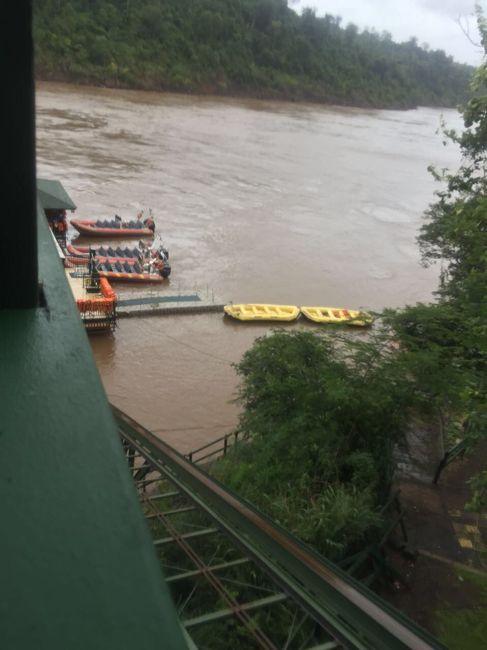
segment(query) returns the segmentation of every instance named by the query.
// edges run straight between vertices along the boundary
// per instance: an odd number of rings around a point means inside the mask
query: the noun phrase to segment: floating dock
[[[117,304],[117,316],[120,318],[125,317],[160,316],[177,314],[223,312],[224,302],[220,300],[215,300],[214,295],[210,298],[204,298],[199,293],[187,294],[172,294],[164,293],[164,295],[148,294],[146,292],[140,295],[131,294],[125,298],[119,297]]]
[[[92,284],[89,275],[74,272],[69,268],[65,268],[65,274],[70,287],[82,321],[89,332],[102,331],[109,331],[115,329],[117,314],[115,294],[106,280],[100,281],[106,283],[105,289],[97,284]],[[107,288],[110,293],[109,297],[106,293]]]

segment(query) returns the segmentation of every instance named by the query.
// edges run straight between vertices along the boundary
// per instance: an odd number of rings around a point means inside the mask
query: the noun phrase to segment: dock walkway
[[[148,295],[145,293],[138,295],[131,294],[130,297],[119,299],[117,305],[117,314],[119,318],[126,317],[161,315],[171,315],[185,313],[200,313],[223,312],[224,302],[220,300],[215,300],[214,296],[211,298],[202,298],[198,293],[188,294],[180,294]]]

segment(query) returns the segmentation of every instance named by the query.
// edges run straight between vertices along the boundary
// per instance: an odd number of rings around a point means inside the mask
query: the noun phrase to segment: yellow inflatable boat
[[[315,322],[325,324],[343,324],[363,327],[372,324],[373,320],[373,316],[367,312],[330,307],[301,307],[301,313],[309,319]]]
[[[236,319],[243,321],[291,321],[296,319],[300,313],[300,308],[296,306],[265,304],[232,304],[224,306],[224,312],[228,315]]]

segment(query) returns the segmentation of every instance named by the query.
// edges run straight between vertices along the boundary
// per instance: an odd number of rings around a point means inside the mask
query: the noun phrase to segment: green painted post
[[[38,278],[35,165],[35,111],[33,69],[33,47],[31,29],[32,6],[29,0],[11,3],[0,22],[0,73],[3,87],[2,98],[4,120],[2,126],[2,162],[1,166],[2,190],[2,235],[0,239],[0,258],[2,262],[2,281],[0,289],[0,309],[34,308],[38,303]]]

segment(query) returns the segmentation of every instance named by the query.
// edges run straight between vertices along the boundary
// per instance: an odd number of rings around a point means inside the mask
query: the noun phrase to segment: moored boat
[[[161,282],[160,278],[168,278],[171,272],[171,267],[168,260],[169,252],[162,246],[156,248],[146,247],[129,249],[106,247],[91,248],[82,246],[78,247],[69,244],[66,248],[66,259],[71,265],[80,266],[91,266],[92,270],[98,271],[100,277],[132,281],[147,282]],[[102,275],[106,273],[115,273],[118,275]],[[124,276],[129,273],[129,277]]]
[[[116,259],[120,261],[133,260],[140,260],[143,256],[143,252],[140,248],[136,247],[131,248],[127,247],[123,248],[119,246],[118,247],[106,246],[95,247],[83,246],[75,246],[71,244],[67,244],[66,250],[69,255],[77,258],[89,260],[90,254],[98,258],[98,257],[103,258]]]
[[[83,264],[83,260],[89,261],[91,255],[98,261],[121,262],[129,261],[137,261],[141,262],[149,259],[158,258],[166,262],[169,258],[169,252],[164,246],[154,247],[145,246],[141,241],[139,247],[127,247],[123,248],[119,246],[115,248],[111,246],[89,247],[91,246],[74,246],[71,244],[66,245],[66,253],[68,257],[76,259],[76,263]]]
[[[133,261],[118,262],[112,263],[107,261],[95,263],[95,270],[97,275],[101,278],[106,278],[110,281],[132,282],[143,283],[161,283],[170,276],[171,268],[168,263],[161,260],[153,264],[146,264],[142,265],[138,261],[132,260]]]
[[[100,220],[72,219],[70,223],[80,234],[88,236],[107,237],[123,237],[128,238],[154,235],[155,226],[153,218],[150,215],[146,220],[137,219],[129,221],[124,221],[119,218],[108,220]]]
[[[224,306],[225,314],[241,321],[293,321],[300,315],[299,307],[286,305],[262,304],[232,304]]]
[[[321,324],[343,324],[362,327],[371,325],[374,319],[370,313],[362,311],[331,307],[319,307],[309,306],[300,308],[302,314],[308,319]]]

